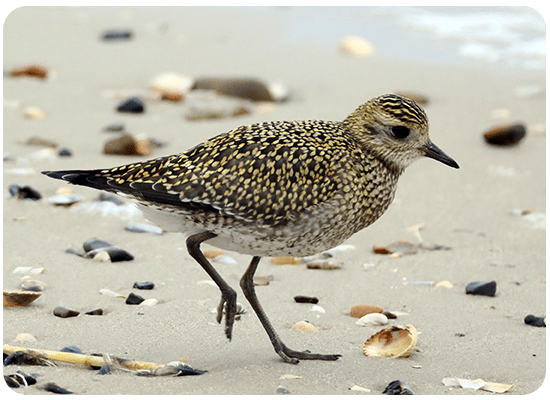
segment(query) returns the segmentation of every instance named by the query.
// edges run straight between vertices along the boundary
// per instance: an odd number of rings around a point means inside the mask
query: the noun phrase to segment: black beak
[[[434,144],[430,142],[430,143],[422,147],[424,151],[425,156],[441,162],[444,164],[457,169],[460,167],[452,158],[447,155],[439,148]]]

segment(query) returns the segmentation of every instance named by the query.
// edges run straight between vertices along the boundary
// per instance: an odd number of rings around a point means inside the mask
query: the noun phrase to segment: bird
[[[374,222],[385,212],[394,198],[398,178],[411,163],[423,157],[431,158],[453,168],[459,168],[458,164],[430,140],[428,119],[424,110],[413,100],[396,94],[386,94],[374,98],[361,105],[342,121],[305,120],[265,122],[242,126],[211,138],[182,153],[106,169],[86,170],[42,171],[45,176],[133,198],[145,217],[168,232],[184,232],[188,253],[205,271],[220,289],[221,299],[217,309],[217,323],[225,319],[225,335],[231,341],[237,306],[235,292],[205,257],[199,246],[204,242],[219,248],[253,256],[240,281],[241,289],[267,333],[275,351],[283,361],[294,364],[302,360],[337,360],[341,354],[322,354],[293,350],[283,343],[264,311],[255,292],[253,278],[262,257],[283,256],[303,257],[331,249]]]

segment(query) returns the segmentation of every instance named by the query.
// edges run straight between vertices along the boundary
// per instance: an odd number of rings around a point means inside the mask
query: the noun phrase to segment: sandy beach
[[[265,13],[254,9],[182,8],[172,13],[154,8],[30,8],[15,9],[4,23],[3,226],[3,290],[20,290],[23,275],[12,272],[19,267],[46,268],[45,272],[31,277],[46,284],[41,296],[28,307],[3,307],[3,344],[56,351],[73,344],[86,353],[105,353],[125,358],[164,364],[181,359],[194,368],[209,371],[201,376],[143,378],[124,371],[100,376],[91,368],[63,363],[56,367],[15,365],[3,368],[5,376],[19,371],[37,375],[37,385],[12,389],[19,394],[46,394],[39,386],[51,381],[76,394],[215,395],[225,394],[290,395],[380,394],[391,381],[400,380],[418,394],[489,394],[481,390],[446,387],[441,380],[453,377],[514,385],[506,394],[530,394],[543,385],[546,369],[546,328],[525,325],[525,315],[546,316],[546,195],[545,71],[500,68],[498,63],[482,68],[391,57],[377,51],[367,57],[355,57],[307,39],[294,41],[283,35],[291,8],[277,8]],[[226,251],[238,264],[213,264],[235,290],[246,311],[235,324],[231,343],[211,312],[219,303],[219,292],[199,265],[187,254],[184,235],[139,233],[124,230],[131,222],[148,223],[140,213],[103,214],[90,208],[100,192],[71,185],[72,191],[86,198],[72,207],[57,207],[46,200],[68,185],[40,174],[44,170],[107,168],[185,151],[208,138],[242,125],[271,120],[342,120],[364,101],[385,93],[414,93],[426,96],[431,140],[461,165],[458,171],[426,158],[415,163],[401,176],[394,204],[376,223],[345,241],[352,247],[335,255],[344,267],[336,270],[310,270],[305,264],[276,265],[264,257],[256,275],[273,277],[268,286],[255,287],[261,303],[284,342],[293,349],[343,354],[339,361],[301,361],[297,366],[282,362],[240,290],[239,280],[251,257]],[[172,71],[192,77],[250,77],[288,87],[288,101],[263,104],[239,101],[252,112],[245,115],[200,121],[186,119],[194,95],[177,102],[160,100],[148,90],[155,74]],[[405,313],[388,325],[412,325],[419,331],[417,349],[409,358],[390,359],[365,357],[362,343],[385,326],[358,326],[348,311],[355,304],[370,304]],[[149,156],[103,155],[103,143],[119,134],[102,130],[114,123],[123,123],[126,132],[165,143]],[[93,238],[107,241],[133,254],[133,261],[106,264],[65,253],[66,248],[82,252],[82,243]],[[483,133],[494,126],[520,122],[527,126],[527,134],[517,146],[491,146],[483,141]],[[419,245],[418,237],[406,228],[422,223],[419,233],[425,246],[441,245],[448,250],[419,250],[416,254],[394,257],[372,253],[373,246],[404,240]],[[125,305],[124,300],[99,294],[104,287],[127,296],[131,292],[160,301],[153,307]],[[48,69],[47,79],[5,76],[8,70],[36,63]],[[41,147],[25,145],[31,136],[50,140],[73,153],[68,157],[53,156]],[[467,295],[464,288],[472,281],[497,281],[495,297]],[[137,115],[115,111],[123,100],[136,94],[145,99],[145,112]],[[14,199],[7,191],[12,184],[32,187],[43,196],[39,201]],[[100,40],[107,29],[131,29],[132,39],[110,42]],[[296,295],[316,296],[325,312],[312,311],[312,305],[295,303]],[[291,326],[305,319],[320,329],[315,333],[290,331]],[[75,318],[58,318],[52,312],[59,305],[82,312]],[[141,291],[131,288],[135,281],[155,282],[153,291]],[[41,109],[43,119],[25,118],[28,107]],[[15,341],[19,333],[31,333],[37,341]],[[103,308],[102,316],[84,315],[85,310]],[[452,288],[434,286],[440,281],[450,281]]]

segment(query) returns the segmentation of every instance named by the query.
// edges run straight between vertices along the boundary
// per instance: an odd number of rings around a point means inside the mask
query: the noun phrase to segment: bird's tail
[[[112,178],[101,175],[101,170],[67,170],[65,171],[42,171],[42,174],[55,179],[63,180],[75,185],[84,186],[96,189],[112,192],[116,192],[120,191],[120,187],[116,188],[108,183]]]

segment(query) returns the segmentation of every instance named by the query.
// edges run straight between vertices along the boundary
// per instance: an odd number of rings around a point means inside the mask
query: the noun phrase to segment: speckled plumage
[[[410,163],[425,155],[457,168],[457,164],[430,142],[428,135],[428,120],[423,110],[411,100],[395,95],[384,95],[369,101],[358,108],[342,122],[313,121],[269,122],[243,126],[217,136],[183,153],[104,170],[44,172],[50,177],[67,180],[72,183],[123,194],[136,199],[145,216],[166,230],[186,232],[191,237],[200,237],[196,246],[203,241],[222,248],[252,255],[258,257],[284,255],[304,256],[332,248],[378,219],[392,202],[399,176]]]

